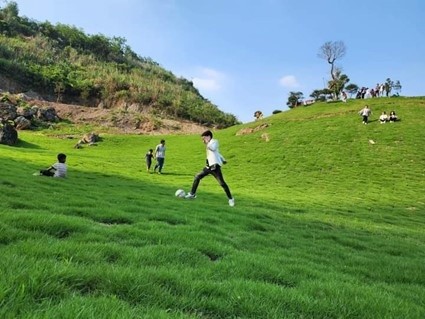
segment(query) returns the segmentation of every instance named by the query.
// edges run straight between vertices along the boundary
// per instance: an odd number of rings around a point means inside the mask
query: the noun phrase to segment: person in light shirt
[[[379,118],[381,124],[385,124],[389,119],[388,116],[385,111],[383,112],[382,113]]]
[[[235,201],[228,186],[223,177],[221,169],[221,166],[226,163],[224,157],[220,154],[219,149],[219,143],[217,139],[213,139],[213,133],[208,130],[201,134],[203,142],[206,146],[206,165],[201,172],[196,175],[193,182],[191,190],[185,197],[187,199],[192,199],[196,198],[196,192],[200,182],[203,178],[209,175],[213,175],[224,190],[228,198],[229,206],[235,206]]]
[[[54,164],[48,168],[43,170],[40,170],[40,174],[38,175],[46,176],[62,178],[66,177],[67,173],[67,165],[65,164],[66,160],[66,155],[62,153],[61,153],[57,155],[58,162]]]
[[[371,111],[367,104],[363,109],[359,111],[359,113],[362,117],[363,121],[362,123],[364,124],[368,124],[368,119],[372,112]]]
[[[164,164],[165,158],[165,153],[166,149],[165,144],[165,140],[162,139],[155,149],[154,156],[157,161],[157,162],[154,168],[154,172],[156,172],[158,168],[158,173],[159,175],[160,173],[161,175]]]

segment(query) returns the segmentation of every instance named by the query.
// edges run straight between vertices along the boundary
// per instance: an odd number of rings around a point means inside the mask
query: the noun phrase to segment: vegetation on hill
[[[151,59],[142,57],[133,51],[122,37],[109,38],[100,34],[88,35],[76,27],[62,24],[53,25],[48,22],[37,22],[25,17],[20,17],[17,2],[8,2],[0,11],[0,82],[21,91],[32,90],[37,92],[47,99],[69,103],[110,108],[120,104],[137,105],[140,112],[154,114],[154,116],[189,120],[197,123],[225,127],[239,123],[234,115],[222,112],[218,107],[203,97],[188,79],[176,77],[173,73],[164,69]]]
[[[176,189],[189,189],[194,175],[204,164],[204,146],[197,135],[138,136],[105,134],[98,146],[73,149],[75,141],[64,137],[72,127],[58,126],[42,131],[23,131],[17,148],[0,145],[0,318],[182,318],[189,319],[242,318],[387,319],[398,318],[425,319],[425,232],[425,144],[423,136],[425,98],[402,98],[398,97],[315,104],[280,113],[246,125],[239,125],[215,132],[228,163],[222,168],[236,201],[236,207],[229,207],[224,193],[213,177],[202,179],[196,199],[191,201],[175,198]],[[143,154],[163,137],[169,145],[163,175],[146,174]],[[64,180],[30,175],[39,169],[50,165],[61,151],[68,155],[69,176]],[[379,125],[378,118],[382,111],[395,110],[401,121]],[[358,112],[367,102],[373,111],[369,125],[364,125]]]

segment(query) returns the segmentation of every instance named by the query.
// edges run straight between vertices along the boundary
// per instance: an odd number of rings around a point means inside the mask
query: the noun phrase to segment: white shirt
[[[362,116],[369,116],[371,112],[372,111],[368,108],[365,108],[360,111]]]
[[[212,139],[207,143],[206,147],[208,164],[210,166],[217,164],[221,166],[223,165],[223,160],[224,160],[223,156],[219,153],[219,144],[218,140],[214,139]]]
[[[55,168],[55,172],[53,177],[66,177],[67,171],[67,165],[64,163],[58,163],[60,162],[53,164],[52,167]]]
[[[156,146],[155,153],[155,157],[158,158],[165,158],[165,153],[166,149],[165,145],[159,144]]]

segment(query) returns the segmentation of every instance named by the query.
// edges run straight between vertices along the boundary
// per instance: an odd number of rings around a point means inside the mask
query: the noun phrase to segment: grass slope
[[[258,122],[233,127],[216,133],[229,164],[224,167],[224,175],[236,199],[236,207],[229,207],[224,193],[213,178],[203,179],[195,201],[179,200],[172,195],[177,188],[189,189],[194,175],[204,164],[204,148],[198,136],[149,136],[105,135],[99,146],[77,150],[72,148],[75,141],[63,138],[66,129],[37,132],[20,132],[21,141],[17,147],[0,146],[0,318],[425,318],[425,236],[423,230],[425,219],[425,197],[424,98],[383,98],[343,103],[318,104],[278,114]],[[162,138],[167,140],[167,157],[163,175],[146,174],[144,164],[144,153]],[[69,178],[62,180],[32,176],[33,172],[54,162],[58,151],[68,154]],[[381,125],[376,120],[381,112],[394,109],[402,120],[396,123]],[[367,101],[374,113],[370,125],[363,125],[357,112]],[[236,135],[241,129],[267,123],[268,127],[252,134]],[[268,133],[269,142],[260,137]]]

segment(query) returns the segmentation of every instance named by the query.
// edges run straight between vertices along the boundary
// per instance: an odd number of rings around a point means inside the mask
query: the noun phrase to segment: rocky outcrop
[[[47,123],[58,122],[60,119],[56,112],[55,108],[51,106],[30,105],[27,101],[31,101],[31,99],[39,97],[34,92],[30,92],[25,94],[24,93],[13,96],[7,93],[3,95],[0,94],[0,122],[5,123],[7,122],[19,130],[29,129],[34,126],[41,123]]]
[[[262,124],[257,126],[253,128],[244,128],[240,130],[235,134],[237,135],[241,135],[250,134],[266,128],[270,125],[266,123],[264,123]]]

